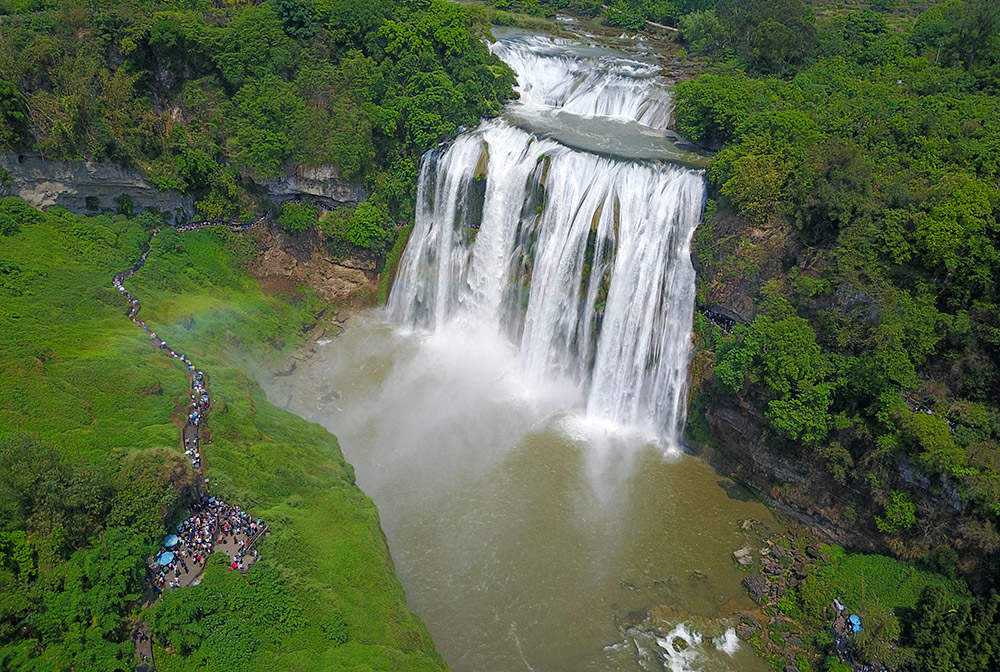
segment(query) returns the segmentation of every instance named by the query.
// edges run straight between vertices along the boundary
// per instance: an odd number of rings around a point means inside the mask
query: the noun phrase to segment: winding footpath
[[[206,435],[205,420],[211,409],[207,374],[148,327],[139,317],[141,303],[123,284],[143,268],[159,230],[154,230],[135,266],[113,275],[112,284],[128,302],[127,317],[136,326],[142,329],[153,346],[184,364],[189,384],[189,403],[180,436],[180,444],[199,478],[194,503],[190,508],[189,515],[177,528],[177,533],[166,536],[160,549],[148,562],[147,578],[149,582],[147,605],[152,603],[166,589],[171,590],[197,584],[208,557],[213,553],[225,552],[233,570],[245,571],[259,556],[254,546],[269,530],[261,519],[254,519],[239,508],[210,495],[209,479],[205,477],[203,446],[212,442]],[[150,637],[146,625],[140,622],[133,633],[140,669],[156,670]],[[222,224],[218,222],[200,222],[176,227],[177,232],[182,234]],[[236,231],[245,231],[262,222],[262,217],[248,224],[229,227]]]

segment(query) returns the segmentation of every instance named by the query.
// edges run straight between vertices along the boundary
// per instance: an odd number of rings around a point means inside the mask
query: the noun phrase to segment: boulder
[[[756,602],[760,603],[769,592],[769,584],[763,575],[756,573],[747,575],[744,579],[742,583],[748,592],[749,596]]]

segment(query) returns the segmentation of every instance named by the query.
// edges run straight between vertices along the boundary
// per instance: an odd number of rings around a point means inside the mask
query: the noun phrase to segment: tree
[[[19,143],[26,130],[27,113],[24,98],[15,84],[0,78],[0,149],[12,149]]]
[[[884,516],[876,516],[876,523],[879,530],[888,534],[896,534],[913,527],[916,522],[916,508],[907,492],[891,491],[889,500],[884,509]]]
[[[606,23],[611,26],[626,28],[630,30],[640,30],[645,24],[645,20],[639,9],[625,0],[615,0],[617,1],[606,10]]]
[[[284,26],[269,4],[246,7],[236,14],[233,19],[223,30],[215,59],[222,76],[232,89],[238,89],[249,82],[271,75],[281,75],[292,65],[294,54],[293,44],[284,31]]]
[[[716,11],[727,30],[728,40],[748,66],[757,71],[772,74],[787,74],[803,64],[814,52],[818,43],[814,17],[811,10],[800,0],[721,0]]]
[[[296,234],[303,233],[312,229],[318,223],[318,215],[316,206],[308,203],[289,201],[281,206],[280,214],[277,219],[277,224],[287,231]]]
[[[713,54],[721,48],[724,38],[723,27],[713,9],[697,11],[682,15],[678,22],[679,34],[690,52],[704,55]]]
[[[951,594],[939,587],[927,587],[922,592],[914,612],[916,616],[910,624],[909,638],[918,653],[915,666],[918,672],[938,672],[966,669],[963,660],[970,651],[964,641],[969,624],[970,611],[967,601],[959,601]]]
[[[324,222],[323,230],[327,237],[327,245],[332,254],[341,255],[348,254],[352,248],[361,248],[379,255],[384,254],[391,242],[389,230],[391,223],[387,207],[380,203],[366,201],[361,203],[352,211],[344,209],[330,213]]]
[[[313,36],[317,28],[313,13],[312,7],[301,0],[276,0],[276,12],[287,35],[294,39],[301,40],[307,39]]]

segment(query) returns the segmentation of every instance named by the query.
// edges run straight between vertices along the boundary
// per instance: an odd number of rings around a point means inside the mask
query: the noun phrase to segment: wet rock
[[[750,624],[741,622],[736,627],[736,633],[738,638],[745,641],[749,640],[756,633],[757,629],[755,626]]]
[[[759,573],[754,573],[745,577],[742,583],[751,598],[758,603],[762,601],[764,597],[768,595],[769,591],[769,585],[767,580]]]
[[[738,564],[745,567],[752,564],[752,558],[750,548],[744,547],[733,552],[733,558]]]
[[[777,561],[770,557],[763,557],[761,562],[762,562],[764,572],[771,575],[778,575],[782,574],[784,570],[781,564]]]
[[[366,200],[368,195],[366,190],[360,185],[353,184],[342,179],[337,168],[332,165],[322,165],[317,167],[297,166],[280,179],[262,180],[258,182],[261,187],[267,189],[269,198],[277,204],[290,200],[308,197],[324,207],[331,209],[347,204],[353,204]]]
[[[770,582],[771,594],[777,598],[781,596],[787,589],[788,585],[784,577],[779,575],[774,577]]]

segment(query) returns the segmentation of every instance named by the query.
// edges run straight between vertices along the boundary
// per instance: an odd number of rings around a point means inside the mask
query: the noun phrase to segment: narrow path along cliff
[[[144,601],[148,607],[165,589],[172,590],[197,584],[208,557],[213,553],[225,553],[234,570],[246,571],[260,555],[254,546],[268,531],[268,526],[260,519],[255,519],[236,505],[228,504],[209,494],[210,479],[205,477],[204,445],[212,443],[205,422],[212,406],[208,385],[208,376],[187,357],[174,349],[139,317],[142,303],[122,284],[143,268],[159,230],[154,230],[139,259],[133,267],[114,275],[112,284],[128,301],[127,318],[147,335],[152,345],[185,365],[191,397],[180,434],[180,444],[198,475],[198,487],[192,498],[186,519],[177,526],[176,533],[165,536],[159,551],[148,562],[147,577],[149,584]],[[139,623],[135,630],[136,655],[147,669],[156,669],[150,637],[145,624]],[[198,222],[176,227],[180,234],[222,224],[218,222]],[[251,223],[230,228],[243,232],[264,221],[263,216]]]

